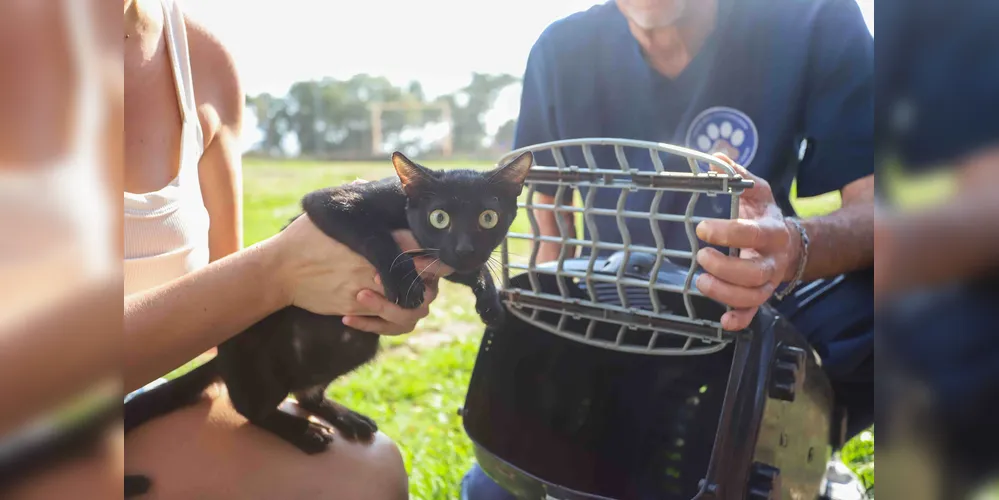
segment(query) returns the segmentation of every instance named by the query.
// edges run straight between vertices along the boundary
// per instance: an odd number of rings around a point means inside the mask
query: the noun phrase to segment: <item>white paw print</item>
[[[726,120],[719,125],[712,123],[707,126],[704,134],[700,134],[696,139],[698,148],[706,152],[711,153],[719,149],[719,141],[723,140],[733,147],[738,148],[742,145],[746,138],[743,130],[734,128],[731,122]]]

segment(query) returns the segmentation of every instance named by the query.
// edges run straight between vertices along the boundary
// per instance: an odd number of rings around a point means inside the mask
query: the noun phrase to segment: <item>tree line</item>
[[[312,158],[337,159],[362,159],[379,157],[376,145],[424,156],[449,156],[474,157],[511,147],[514,120],[501,126],[495,136],[488,137],[483,118],[492,108],[500,92],[509,86],[519,82],[519,78],[506,74],[473,73],[468,84],[452,93],[428,99],[420,83],[415,81],[403,86],[394,85],[385,77],[359,74],[345,80],[330,78],[294,83],[286,95],[278,96],[267,93],[247,97],[247,106],[256,118],[261,137],[251,154],[276,157],[293,155]],[[451,133],[448,140],[427,139],[434,125]],[[373,109],[380,109],[381,113],[373,113]]]

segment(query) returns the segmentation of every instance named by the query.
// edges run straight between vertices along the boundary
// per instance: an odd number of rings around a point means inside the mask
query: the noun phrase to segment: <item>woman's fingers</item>
[[[346,316],[343,321],[345,325],[361,330],[379,334],[394,335],[408,333],[414,330],[418,322],[429,314],[429,305],[436,297],[437,291],[436,282],[426,284],[424,303],[417,309],[405,309],[396,304],[390,302],[382,296],[369,290],[363,290],[357,294],[358,305],[365,310],[371,312],[371,316]]]
[[[346,316],[343,320],[344,325],[362,331],[383,335],[400,335],[408,332],[403,326],[388,322],[378,317],[364,316]]]

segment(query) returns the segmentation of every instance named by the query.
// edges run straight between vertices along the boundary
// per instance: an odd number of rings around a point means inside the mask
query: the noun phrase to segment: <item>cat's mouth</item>
[[[465,274],[476,270],[482,267],[481,263],[480,265],[467,264],[458,264],[452,265],[448,264],[451,268],[455,270],[456,272]]]
[[[499,265],[499,262],[489,262],[496,260],[490,256],[484,260],[479,256],[462,258],[457,256],[448,254],[437,249],[429,248],[422,248],[407,251],[403,253],[414,258],[421,257],[429,258],[430,262],[427,266],[427,272],[436,272],[441,265],[446,266],[454,270],[455,272],[464,274],[476,271],[491,264]]]
[[[462,258],[446,259],[442,258],[440,262],[456,271],[454,272],[465,274],[476,271],[484,267],[487,263],[478,258],[470,258],[460,259]]]
[[[430,260],[426,267],[425,271],[436,273],[441,266],[446,266],[460,273],[469,271],[477,268],[478,266],[471,265],[467,261],[463,262],[457,262],[453,259],[444,256],[438,249],[430,248],[423,248],[405,251],[403,254],[415,258],[424,257]]]

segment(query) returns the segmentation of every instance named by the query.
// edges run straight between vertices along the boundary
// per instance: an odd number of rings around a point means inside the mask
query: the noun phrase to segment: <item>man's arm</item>
[[[561,237],[556,212],[551,210],[535,209],[534,214],[538,222],[539,229],[542,236]],[[537,259],[539,263],[558,260],[562,246],[561,243],[542,242]],[[561,215],[567,228],[569,228],[570,238],[576,235],[575,219],[571,212],[562,212]],[[555,196],[537,191],[534,203],[551,205],[555,204]],[[575,256],[575,247],[568,244],[568,256]],[[571,206],[571,198],[567,204]]]
[[[552,90],[555,77],[555,67],[548,53],[550,41],[546,31],[539,38],[531,49],[523,79],[523,88],[520,105],[520,112],[515,131],[514,149],[559,139],[553,117],[554,103]],[[560,237],[556,213],[550,210],[536,209],[532,211],[537,220],[541,236]],[[553,186],[538,185],[533,200],[534,204],[555,205],[555,190]],[[542,243],[539,250],[538,263],[557,260],[561,249],[561,243]],[[535,152],[535,162],[539,165],[554,165],[554,159],[548,151]],[[563,213],[562,215],[573,236],[576,234],[574,220],[571,213]],[[571,191],[565,198],[567,206],[572,204]],[[575,249],[569,248],[570,255],[574,255]]]
[[[994,187],[999,181],[999,146],[995,146],[960,162],[957,191],[950,200],[923,210],[886,215],[876,220],[875,244],[879,255],[875,273],[875,294],[880,295],[905,290],[911,287],[930,286],[994,273],[999,264],[999,253],[995,250],[999,240],[999,198],[995,195]]]
[[[808,257],[802,280],[807,281],[820,278],[831,277],[839,274],[873,266],[874,262],[874,175],[855,180],[841,190],[842,205],[840,209],[826,215],[803,219],[801,223],[809,238]],[[793,280],[802,255],[799,250],[792,259],[783,276],[782,282],[787,283]],[[800,249],[800,236],[791,227],[792,249]]]
[[[838,190],[841,194],[842,207],[833,213],[803,220],[802,224],[810,240],[807,264],[802,279],[806,280],[827,277],[873,266],[874,176],[874,41],[856,2],[820,2],[810,52],[804,113],[804,135],[810,139],[810,152],[799,168],[797,182],[798,196],[813,196]],[[781,282],[788,282],[794,278],[799,260],[798,255],[793,255],[791,266],[781,278]],[[797,229],[791,226],[792,250],[799,250]]]

